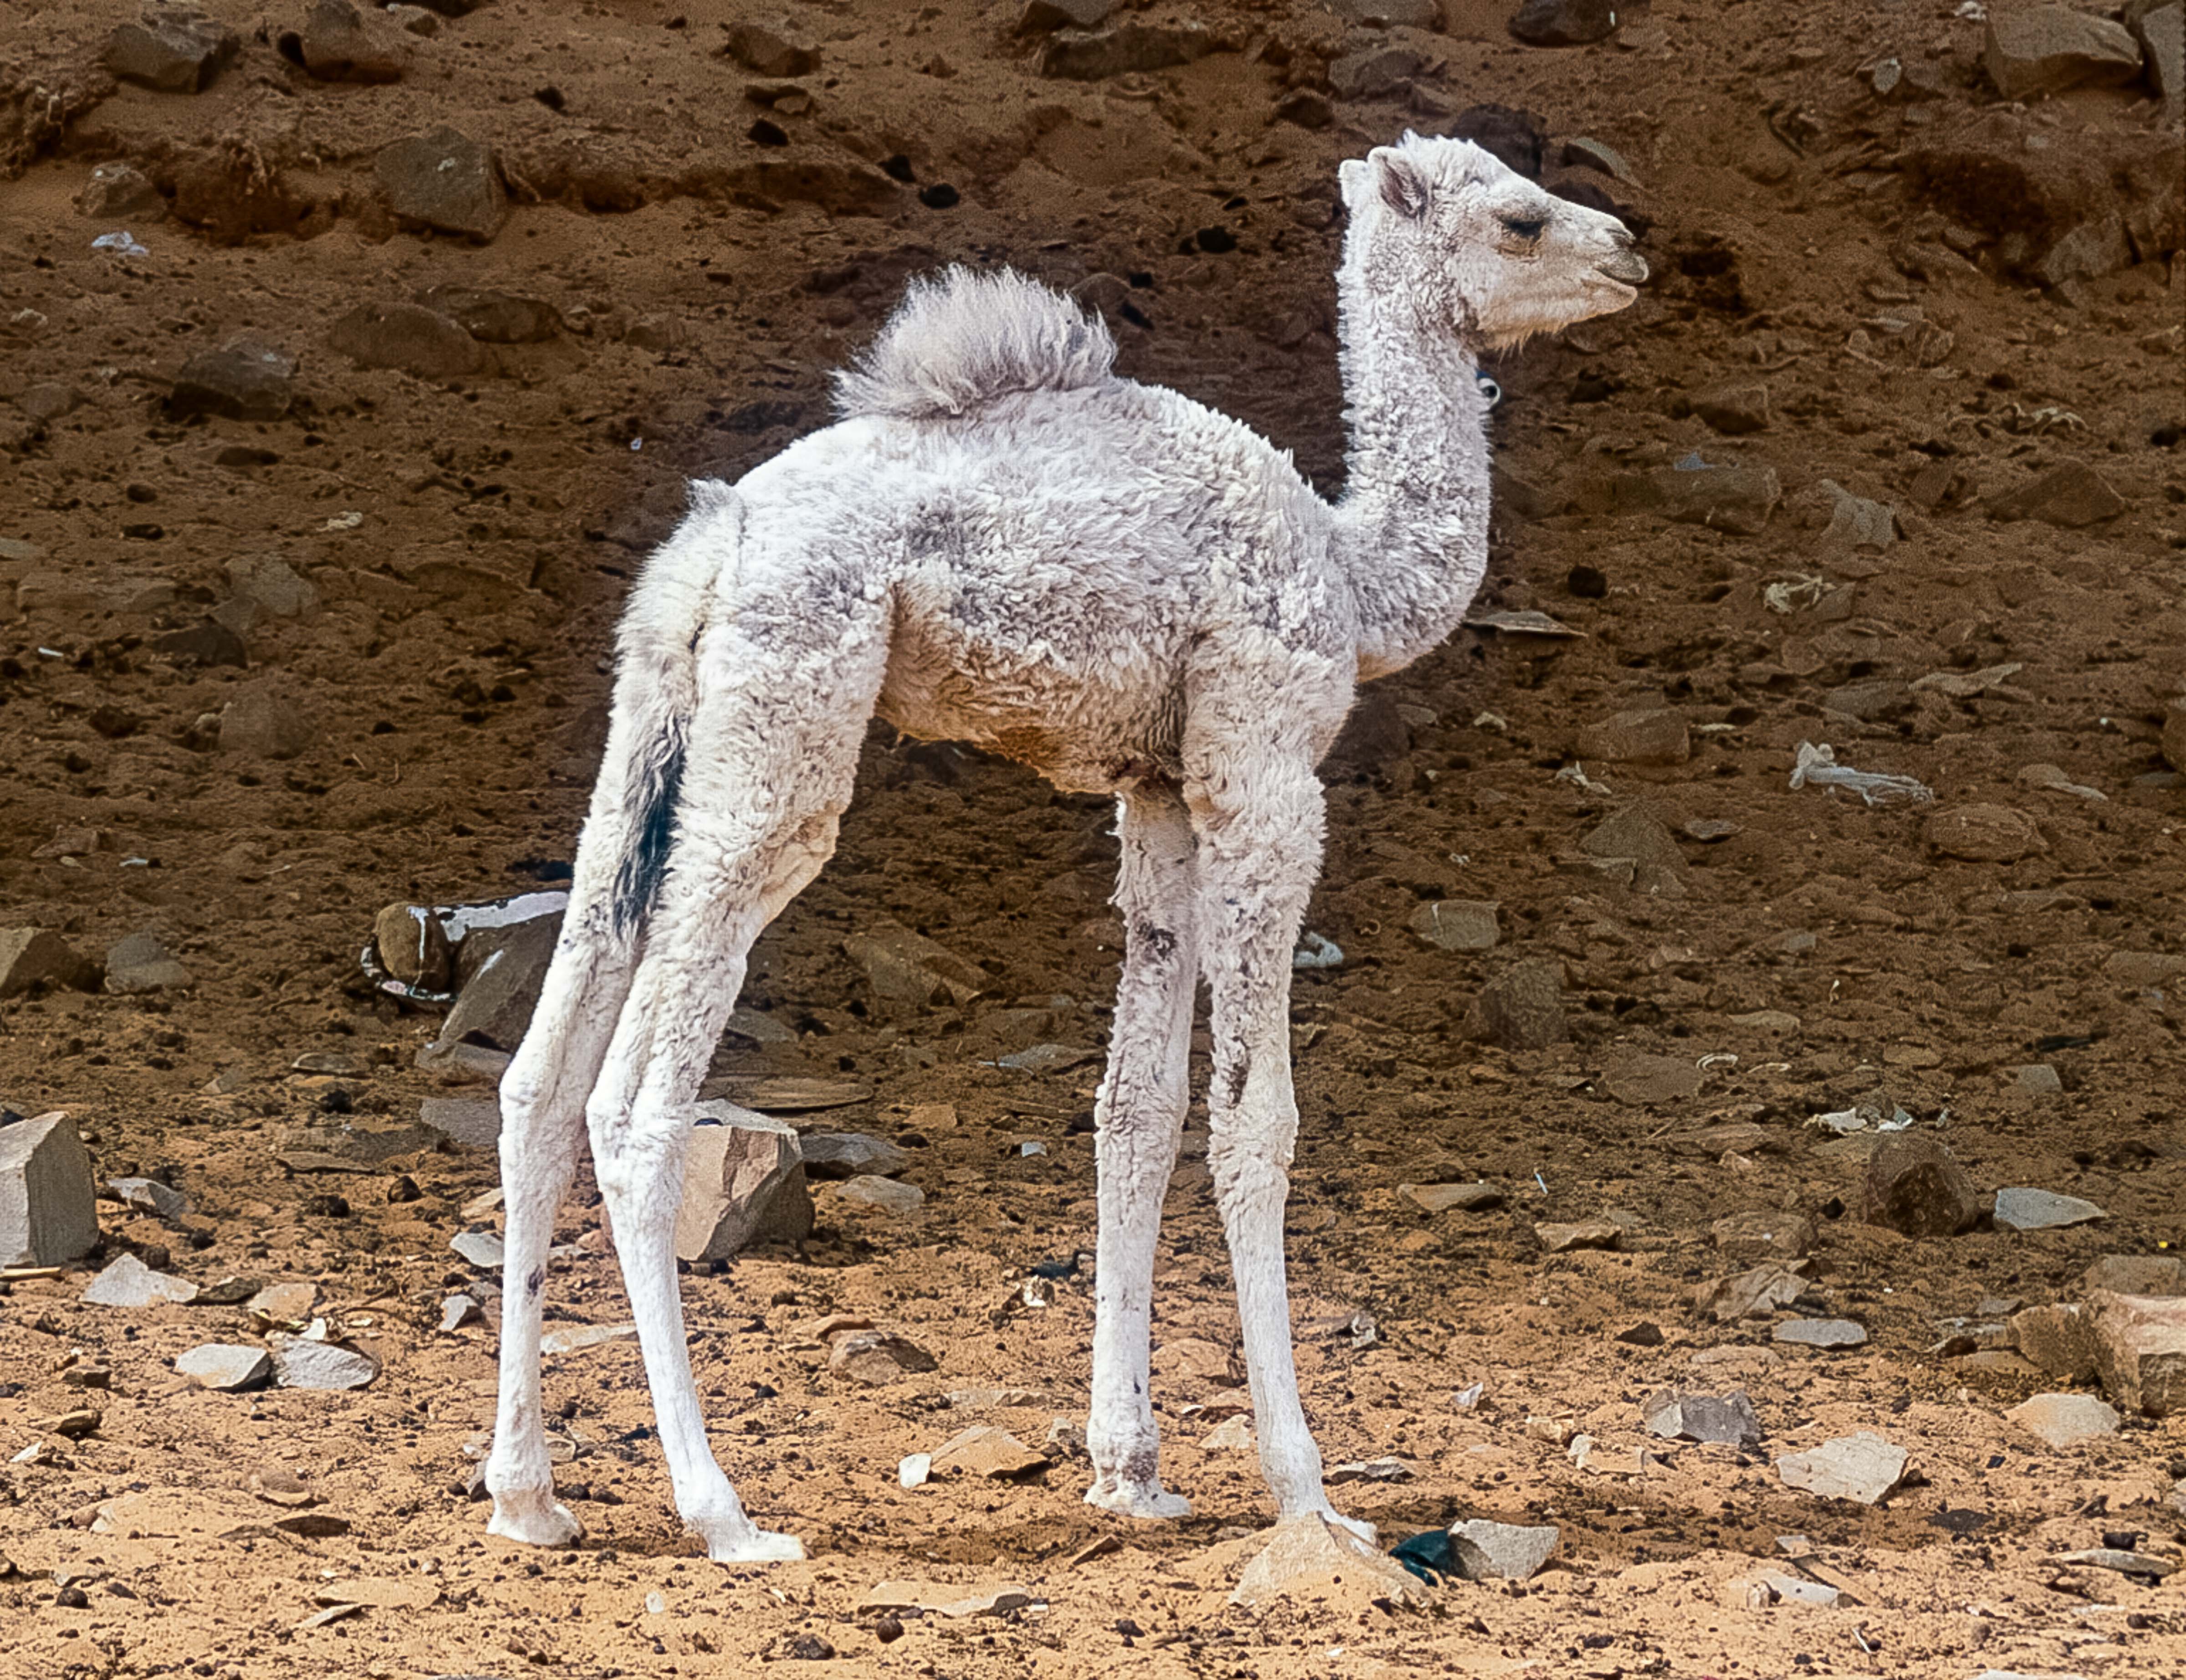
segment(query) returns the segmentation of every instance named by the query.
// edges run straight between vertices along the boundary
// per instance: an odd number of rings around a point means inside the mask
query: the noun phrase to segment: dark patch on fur
[[[1227,1077],[1227,1104],[1233,1107],[1241,1100],[1249,1078],[1250,1070],[1250,1052],[1241,1052],[1240,1059],[1229,1071]]]
[[[545,1274],[542,1268],[536,1268],[526,1277],[525,1286],[527,1296],[535,1299],[543,1286]]]
[[[1173,932],[1157,925],[1141,923],[1129,930],[1131,941],[1155,960],[1165,961],[1174,957],[1178,947],[1178,938]]]
[[[634,937],[647,919],[659,894],[674,839],[686,753],[683,726],[680,719],[670,725],[664,739],[644,754],[634,843],[618,866],[613,897],[613,922],[617,937],[625,941]]]

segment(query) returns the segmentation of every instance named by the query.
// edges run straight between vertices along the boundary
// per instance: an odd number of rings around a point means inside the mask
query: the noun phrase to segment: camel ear
[[[1378,148],[1370,154],[1369,161],[1375,170],[1379,192],[1385,204],[1409,219],[1417,219],[1425,214],[1430,195],[1426,178],[1410,160],[1388,148]]]
[[[1368,166],[1365,162],[1355,159],[1343,160],[1339,165],[1338,176],[1340,194],[1347,206],[1355,209],[1365,193],[1369,175]]]

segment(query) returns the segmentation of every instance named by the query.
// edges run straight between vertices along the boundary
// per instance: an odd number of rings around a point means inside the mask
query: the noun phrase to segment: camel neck
[[[1441,642],[1455,629],[1485,576],[1490,484],[1483,395],[1477,384],[1476,355],[1453,334],[1423,328],[1409,300],[1369,286],[1352,260],[1337,277],[1348,434],[1347,489],[1336,511],[1335,541],[1353,585],[1360,619],[1359,675],[1362,680],[1401,669]]]

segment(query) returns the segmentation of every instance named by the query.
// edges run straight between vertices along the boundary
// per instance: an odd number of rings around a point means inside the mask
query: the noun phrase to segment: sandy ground
[[[2176,1560],[2178,1419],[2054,1451],[2004,1414],[2056,1383],[2009,1360],[1938,1352],[1946,1321],[2072,1296],[2103,1256],[2186,1239],[2179,990],[2122,977],[2112,957],[2185,949],[2178,781],[2155,743],[2186,675],[2186,492],[2175,175],[2150,197],[2131,171],[2177,157],[2142,90],[2081,89],[2027,111],[1998,106],[1976,75],[1981,26],[1943,3],[1640,7],[1617,44],[1522,48],[1504,6],[1451,0],[1442,29],[1366,33],[1303,3],[1152,5],[1128,20],[1199,23],[1219,50],[1100,82],[1040,76],[1013,8],[819,3],[789,19],[821,59],[783,91],[722,55],[721,0],[561,7],[500,0],[412,42],[400,81],[318,81],[277,43],[301,12],[207,0],[242,50],[194,95],[115,84],[97,68],[121,0],[25,1],[0,17],[0,926],[44,926],[95,956],[126,934],[155,933],[193,983],[137,997],[48,992],[0,1002],[0,1100],[68,1109],[102,1179],[149,1173],[193,1204],[179,1224],[102,1206],[107,1248],[209,1284],[306,1280],[335,1332],[384,1362],[355,1393],[205,1393],[177,1378],[187,1347],[253,1334],[235,1305],[120,1310],[81,1302],[89,1265],[0,1297],[0,1672],[8,1676],[737,1675],[832,1651],[821,1672],[983,1677],[2186,1672],[2186,1571],[2170,1585],[2056,1564],[2120,1530]],[[1267,432],[1326,492],[1341,486],[1334,165],[1484,100],[1537,114],[1550,177],[1624,210],[1657,272],[1640,305],[1503,360],[1497,440],[1509,475],[1485,606],[1554,613],[1583,640],[1466,633],[1378,686],[1331,769],[1328,875],[1309,919],[1347,955],[1298,981],[1294,1016],[1303,1113],[1290,1227],[1309,1414],[1331,1464],[1397,1455],[1412,1479],[1339,1491],[1345,1509],[1402,1535],[1472,1516],[1555,1525],[1561,1548],[1524,1584],[1459,1582],[1398,1610],[1355,1590],[1254,1610],[1230,1605],[1236,1564],[1270,1514],[1250,1453],[1202,1445],[1235,1384],[1236,1326],[1197,1118],[1170,1196],[1156,1330],[1169,1482],[1195,1501],[1169,1527],[1090,1509],[1084,1462],[905,1491],[896,1462],[973,1424],[1083,1419],[1090,1324],[1082,1274],[1013,1308],[1026,1268],[1090,1245],[1097,1064],[1017,1075],[990,1064],[1035,1039],[1099,1050],[1119,931],[1105,906],[1114,859],[1097,803],[978,756],[875,731],[838,858],[760,943],[748,999],[792,1041],[725,1043],[720,1069],[856,1082],[864,1100],[798,1117],[911,1134],[920,1212],[886,1217],[819,1189],[820,1230],[685,1280],[694,1358],[729,1470],[767,1525],[800,1534],[810,1560],[764,1571],[709,1564],[673,1518],[635,1345],[627,1339],[550,1361],[549,1408],[575,1448],[559,1473],[586,1539],[538,1554],[488,1539],[464,1455],[491,1421],[490,1320],[438,1331],[442,1297],[480,1276],[448,1249],[491,1157],[426,1149],[356,1174],[295,1173],[274,1159],[297,1127],[390,1124],[456,1088],[412,1065],[437,1024],[373,996],[356,955],[381,904],[488,898],[568,859],[603,729],[608,633],[643,550],[698,474],[733,477],[827,417],[826,378],[879,324],[905,275],[950,259],[1114,277],[1122,361]],[[1912,160],[1982,116],[2071,158],[2123,158],[2103,190],[2144,258],[2045,288]],[[1859,1166],[1808,1118],[1880,1091],[1945,1139],[1983,1191],[2025,1184],[2083,1196],[2099,1224],[1915,1240],[1858,1223]],[[439,380],[361,368],[328,342],[358,303],[494,288],[547,300],[563,327]],[[1808,1308],[1858,1321],[1870,1340],[1847,1352],[1771,1341],[1771,1320],[1718,1324],[1694,1288],[1746,1263],[1718,1246],[1717,1221],[1763,1209],[1813,1220]],[[491,143],[511,190],[506,227],[486,244],[399,229],[373,191],[387,142],[446,122]],[[997,977],[967,1010],[892,1019],[842,942],[884,916],[923,928]],[[252,331],[300,361],[285,420],[176,419],[161,406],[191,355]],[[1781,503],[1758,529],[1726,529],[1619,501],[1619,484],[1698,452],[1774,470]],[[1572,1042],[1543,1051],[1489,1047],[1463,1030],[1473,995],[1515,958],[1561,961]],[[197,665],[158,640],[220,609],[234,561],[276,555],[317,601],[243,632],[248,665]],[[1773,1461],[1871,1429],[1908,1449],[1909,1483],[1873,1509],[1783,1483]],[[625,1316],[587,1179],[566,1209],[551,1329]],[[1640,1402],[1666,1386],[1744,1388],[1765,1437],[1757,1448],[1678,1445],[1646,1436]],[[1921,779],[1933,809],[1874,809],[1788,781],[1801,742]],[[904,1618],[892,1642],[858,1606],[884,1580],[1021,1588],[1005,1616]],[[939,1363],[866,1387],[799,1326],[864,1313]],[[2017,488],[2071,462],[2099,472],[2123,506],[2070,528],[1993,517]],[[1579,843],[1608,816],[1644,801],[1680,837],[1635,887],[1595,868]],[[1673,708],[1690,755],[1656,766],[1578,752],[1611,714]],[[207,720],[264,692],[309,726],[297,757],[224,751]],[[2023,857],[1971,860],[1940,851],[1930,816],[1985,805],[2021,813]],[[1500,904],[1500,942],[1438,949],[1411,930],[1423,903]],[[76,208],[94,165],[126,162],[173,213],[109,218]],[[1829,536],[1830,485],[1894,506],[1902,537],[1855,551]],[[1387,92],[1331,92],[1329,65],[1363,43],[1414,53]],[[1836,1605],[1753,1602],[1756,1571],[1787,1570],[1790,1535]],[[1533,1226],[1617,1212],[1616,1252],[1545,1252]],[[1501,1207],[1429,1215],[1399,1190],[1483,1178]],[[1702,417],[1722,386],[1765,385],[1760,430]],[[1631,178],[1561,165],[1562,138],[1608,143]],[[1911,99],[1873,92],[1886,58],[1918,70]],[[291,1072],[311,1052],[351,1059],[349,1074]],[[2061,1089],[2023,1088],[2018,1068],[2054,1067]]]

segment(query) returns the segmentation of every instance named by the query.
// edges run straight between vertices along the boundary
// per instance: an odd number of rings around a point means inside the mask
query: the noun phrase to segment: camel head
[[[1631,249],[1632,235],[1618,219],[1553,195],[1471,142],[1405,134],[1402,141],[1341,165],[1340,183],[1350,219],[1345,262],[1375,294],[1409,301],[1428,329],[1449,331],[1476,347],[1497,348],[1627,306],[1648,266]]]

